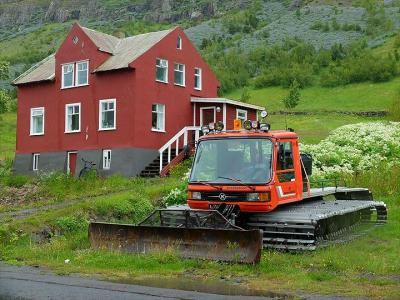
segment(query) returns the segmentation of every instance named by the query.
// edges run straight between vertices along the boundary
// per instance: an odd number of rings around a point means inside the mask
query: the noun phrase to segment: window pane
[[[88,74],[86,70],[82,70],[84,71],[78,71],[78,80],[77,84],[79,85],[83,85],[88,83]]]
[[[159,113],[158,116],[158,122],[157,126],[159,130],[164,130],[164,115],[163,113]]]
[[[157,71],[156,76],[157,80],[162,81],[166,81],[166,69],[161,67],[157,67]]]
[[[71,121],[71,130],[74,131],[80,130],[79,129],[79,115],[77,114],[73,114],[75,115],[71,116],[72,120]]]
[[[103,117],[103,128],[113,128],[114,126],[114,111],[106,111],[102,113]]]
[[[65,65],[62,67],[63,73],[63,87],[69,87],[73,86],[73,66],[72,64],[70,65]]]
[[[152,114],[152,127],[153,129],[157,129],[157,114],[158,113],[154,112]]]
[[[71,73],[67,73],[65,74],[64,75],[64,87],[69,87],[73,85],[73,74]]]
[[[175,78],[175,83],[178,84],[183,85],[183,76],[182,72],[178,71],[176,71],[174,72]]]

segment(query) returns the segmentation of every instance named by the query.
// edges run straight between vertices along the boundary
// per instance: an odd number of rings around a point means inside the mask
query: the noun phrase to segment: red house
[[[177,155],[189,140],[198,138],[200,125],[221,120],[229,130],[235,119],[255,119],[257,110],[264,108],[217,97],[218,80],[180,27],[121,39],[74,24],[56,53],[43,60],[13,81],[17,89],[18,100],[16,153],[13,170],[17,174],[34,174],[39,171],[63,171],[75,174],[83,167],[83,159],[94,162],[100,173],[106,175],[117,173],[128,176],[156,174]]]

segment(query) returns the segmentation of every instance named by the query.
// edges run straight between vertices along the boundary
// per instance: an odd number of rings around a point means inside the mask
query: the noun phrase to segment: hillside
[[[260,47],[265,48],[289,40],[297,39],[316,48],[330,48],[337,44],[348,45],[361,40],[366,41],[371,48],[380,45],[400,28],[400,5],[398,1],[385,1],[385,5],[378,5],[371,9],[361,1],[282,1],[266,0],[250,1],[216,0],[188,1],[166,0],[160,1],[150,0],[122,1],[108,0],[77,1],[43,0],[0,0],[0,61],[10,61],[10,78],[13,78],[33,64],[55,51],[73,22],[77,21],[86,26],[120,36],[128,36],[144,32],[157,30],[177,25],[184,26],[189,37],[200,50],[209,62],[214,65],[213,57],[228,50],[247,51]],[[6,81],[2,81],[0,87],[11,88]],[[218,67],[218,63],[216,68],[224,69],[226,65]]]

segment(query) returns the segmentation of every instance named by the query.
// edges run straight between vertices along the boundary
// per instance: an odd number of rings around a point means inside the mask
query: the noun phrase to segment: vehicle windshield
[[[224,139],[210,139],[199,142],[190,178],[190,182],[202,182],[228,184],[260,184],[269,182],[271,178],[271,167],[273,144],[271,140],[266,138],[226,138]]]

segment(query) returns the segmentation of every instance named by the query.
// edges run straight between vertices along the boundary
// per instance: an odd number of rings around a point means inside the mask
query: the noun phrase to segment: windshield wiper
[[[211,184],[206,181],[193,181],[188,183],[198,183],[208,186],[212,187],[216,189],[221,190],[222,188],[220,186],[214,185]]]
[[[241,185],[245,186],[249,188],[253,191],[255,191],[255,188],[247,184],[243,183],[240,179],[228,177],[219,176],[216,178],[225,179],[239,183]]]

